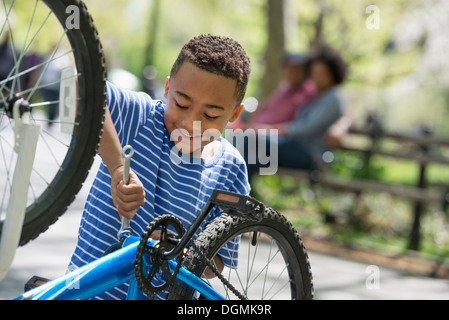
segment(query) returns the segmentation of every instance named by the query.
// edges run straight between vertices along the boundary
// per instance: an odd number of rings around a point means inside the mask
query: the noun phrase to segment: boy
[[[103,160],[87,200],[81,222],[77,246],[70,262],[69,270],[75,269],[100,257],[108,247],[117,242],[117,233],[120,227],[120,216],[131,219],[131,226],[136,235],[141,235],[149,223],[158,216],[168,213],[178,218],[188,228],[216,188],[247,194],[250,188],[244,160],[233,146],[218,134],[223,131],[227,123],[237,119],[243,107],[242,103],[250,73],[250,61],[243,48],[232,39],[209,35],[202,35],[191,40],[182,49],[165,84],[166,106],[160,101],[155,101],[145,94],[120,90],[111,84],[107,83],[107,107],[104,128],[99,150]],[[130,144],[135,150],[131,163],[130,182],[125,186],[122,180],[123,170],[122,146]],[[127,285],[123,285],[97,297],[101,299],[126,299]],[[236,257],[226,250],[221,250],[216,261],[229,266]],[[215,209],[202,225],[200,230],[222,212]]]

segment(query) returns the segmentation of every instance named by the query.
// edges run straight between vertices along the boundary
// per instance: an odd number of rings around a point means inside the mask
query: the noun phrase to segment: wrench
[[[130,160],[134,153],[134,150],[132,146],[128,145],[123,148],[121,154],[124,162],[123,181],[126,186],[129,182]],[[121,219],[121,227],[118,233],[118,238],[120,241],[123,237],[127,237],[133,233],[131,228],[130,225],[130,219],[123,217]]]

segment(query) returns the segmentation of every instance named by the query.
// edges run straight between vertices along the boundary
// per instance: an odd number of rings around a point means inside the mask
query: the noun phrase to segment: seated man
[[[307,55],[293,54],[286,54],[284,58],[283,68],[284,78],[280,83],[277,88],[267,101],[260,106],[255,112],[249,115],[249,118],[245,127],[250,128],[255,125],[266,124],[276,124],[288,122],[293,120],[296,112],[301,109],[315,97],[315,86],[308,78],[306,67],[308,60]]]

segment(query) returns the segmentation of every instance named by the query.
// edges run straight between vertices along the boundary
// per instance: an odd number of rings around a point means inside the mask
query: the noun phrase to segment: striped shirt
[[[144,185],[147,200],[131,221],[131,227],[136,235],[141,235],[152,220],[164,214],[171,214],[180,220],[186,229],[190,226],[206,203],[214,189],[228,190],[242,194],[249,194],[250,188],[247,177],[246,164],[238,151],[225,138],[219,138],[220,146],[211,159],[188,158],[192,161],[186,161],[185,155],[181,155],[172,142],[163,121],[165,106],[161,101],[152,100],[147,94],[122,90],[107,82],[107,104],[122,146],[131,145],[134,149],[134,154],[131,160],[131,167]],[[119,215],[113,203],[110,191],[111,178],[108,169],[102,161],[87,199],[80,226],[77,245],[67,270],[73,270],[97,259],[113,244],[117,242],[117,233],[121,225]],[[226,267],[236,265],[238,245],[231,241],[218,252]],[[128,285],[124,284],[96,298],[107,299],[126,299]],[[219,209],[215,208],[199,228],[197,235],[209,223],[223,212]]]

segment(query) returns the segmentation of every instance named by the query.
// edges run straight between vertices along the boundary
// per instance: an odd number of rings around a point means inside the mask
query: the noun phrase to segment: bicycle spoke
[[[248,287],[251,287],[253,284],[261,275],[267,269],[269,264],[273,261],[279,252],[279,249],[270,259],[271,253],[271,251],[269,257],[265,265],[253,279],[253,280],[249,285]]]
[[[14,84],[19,76],[23,75],[30,71],[34,70],[36,68],[31,68],[26,72],[19,72],[19,68],[22,61],[28,52],[28,51],[35,39],[47,22],[52,13],[51,9],[30,41],[26,47],[26,41],[28,38],[29,32],[31,28],[32,23],[30,21],[29,29],[27,30],[27,34],[24,41],[24,48],[20,54],[19,59],[14,59],[15,61],[14,65],[10,72],[6,78],[6,79],[0,82],[1,87],[0,88],[0,92],[4,89],[6,84],[12,80],[13,84],[10,91],[10,97],[12,97],[14,90]],[[33,11],[33,15],[31,20],[34,20],[35,11]],[[5,22],[10,21],[9,20],[8,16]],[[15,48],[14,45],[11,45],[11,48]],[[16,51],[13,50],[14,56]],[[38,1],[36,1],[36,6],[37,6]],[[20,86],[18,91],[21,91]],[[12,11],[12,5],[10,9]],[[11,30],[10,26],[8,29]],[[18,83],[20,84],[20,80]]]
[[[17,162],[23,149],[16,150],[16,125],[26,118],[14,120],[11,113],[17,99],[22,99],[31,107],[29,125],[40,127],[35,154],[24,160],[31,166],[30,183],[18,186],[22,189],[27,188],[26,211],[23,223],[24,227],[20,239],[20,246],[36,237],[60,216],[72,201],[83,182],[93,161],[101,134],[105,103],[105,70],[101,43],[91,18],[84,5],[77,1],[53,0],[0,0],[0,42],[2,47],[0,85],[0,176],[3,180],[0,184],[0,218],[4,218],[10,198]],[[83,27],[79,29],[68,29],[64,23],[67,18],[66,7],[71,2],[78,5],[80,21]],[[66,103],[70,110],[64,104],[64,113],[58,114],[60,102]],[[4,220],[0,219],[0,236]],[[29,132],[33,134],[34,128],[30,128]],[[70,115],[62,116],[69,110]]]
[[[35,187],[34,189],[33,184],[30,183],[29,186],[29,191],[31,191],[32,199],[33,199],[32,203],[33,202],[37,199],[37,194],[35,190],[34,191]],[[30,197],[30,194],[28,194],[28,197]]]
[[[247,254],[239,258],[238,268],[226,268],[222,275],[225,277],[227,281],[238,288],[239,285],[242,295],[255,297],[257,293],[257,299],[274,299],[288,288],[290,281],[288,271],[289,265],[287,261],[281,270],[276,269],[277,264],[284,261],[281,255],[276,241],[267,235],[270,239],[270,241],[264,250],[267,252],[265,258],[265,263],[260,266],[260,258],[256,257],[261,254],[259,244],[265,244],[266,240],[260,240],[262,232],[251,232],[242,236],[245,240],[240,243],[241,251]],[[229,288],[223,284],[219,284],[223,289],[223,295],[228,299],[235,296],[229,292]],[[203,277],[207,283],[213,287],[217,287],[216,280],[211,281]],[[235,250],[235,247],[231,249]]]
[[[0,220],[1,222],[4,218],[2,213],[5,212],[6,214],[6,200],[4,199],[8,198],[6,196],[7,193],[5,192],[1,192],[3,193],[0,206]],[[8,182],[5,178],[4,187],[5,188],[1,190],[7,190],[8,186]]]
[[[290,283],[290,279],[287,279],[286,283],[284,283],[282,287],[276,292],[274,293],[270,299],[265,299],[273,288],[274,288],[275,285],[278,285],[282,275],[283,275],[288,266],[288,264],[286,264],[282,270],[278,273],[278,275],[274,281],[272,281],[272,283],[270,287],[265,294],[262,295],[262,299],[265,300],[272,300],[273,297],[287,284]]]
[[[36,65],[18,73],[13,76],[11,75],[7,77],[7,79],[0,81],[0,85],[4,87],[0,87],[0,91],[2,89],[6,89],[10,90],[4,86],[12,79],[25,75],[43,66],[45,66],[57,60],[69,55],[73,53],[75,51],[72,49],[68,51],[67,51],[56,57],[54,57]],[[82,75],[80,74],[76,74],[78,75],[74,75],[74,77],[78,76],[78,77]]]
[[[67,148],[70,148],[70,145],[66,142],[65,142],[60,139],[59,139],[50,132],[43,128],[41,128],[41,132],[47,134],[49,137],[58,142],[62,145]],[[76,126],[76,123],[68,122],[55,121],[43,120],[34,120],[37,121],[42,121],[51,122],[55,124],[75,124]]]
[[[39,134],[42,139],[41,142],[42,140],[44,144],[47,148],[54,161],[55,161],[58,166],[58,167],[60,171],[61,165],[62,164],[58,163],[58,160],[52,149],[47,141],[47,140],[43,134],[43,133],[41,130]]]
[[[27,31],[24,41],[23,45],[22,52],[25,52],[27,50],[26,46],[26,42],[27,42],[30,31],[34,20],[37,8],[38,2],[38,0],[36,0],[32,15],[30,21]]]
[[[252,256],[253,257],[252,259],[251,266],[249,274],[247,274],[247,289],[248,287],[248,282],[251,276],[252,271],[253,269],[256,256],[258,247],[259,241],[257,241],[255,247],[255,251]],[[260,233],[253,232],[253,236],[257,234],[258,239],[260,237]],[[249,244],[248,245],[249,251],[253,243]],[[249,234],[249,238],[252,239],[252,238]],[[248,252],[248,257],[250,257],[250,255]],[[248,264],[248,269],[249,267],[249,262]]]
[[[30,104],[29,107],[34,108],[32,107],[45,106],[49,106],[55,104],[59,104],[60,101],[59,100],[56,100],[52,101],[47,101],[43,102],[35,103]],[[34,119],[34,121],[42,121],[44,120],[39,120],[38,118],[38,120]]]
[[[232,270],[237,278],[238,282],[240,286],[244,292],[245,295],[247,295],[247,292],[248,286],[243,284],[242,278],[239,273],[238,268],[234,268],[236,269],[230,269],[231,272]],[[234,244],[233,250],[236,250],[236,247],[241,245],[236,241]],[[230,277],[226,280],[230,281],[231,279]],[[231,274],[230,272],[229,277]]]
[[[264,294],[265,287],[268,271],[269,267],[269,263],[272,249],[273,249],[273,240],[271,240],[270,244],[270,248],[268,256],[268,261],[266,265],[265,273],[261,295],[263,298]]]
[[[13,185],[12,184],[12,177],[11,173],[14,156],[13,147],[8,141],[0,136],[0,145],[3,157],[4,167],[6,170],[7,181],[9,182],[9,186]],[[6,157],[6,152],[4,148],[4,143],[6,143],[11,150],[11,152],[9,152],[10,156],[9,165]]]
[[[8,128],[12,128],[11,127],[10,121],[6,115],[6,113],[4,112],[2,112],[0,118],[0,123],[2,123],[4,119],[5,121],[5,125],[2,127],[0,127],[0,133]]]
[[[270,297],[272,298],[265,299],[264,297],[264,300],[272,300],[283,290],[291,283],[291,280],[287,279],[289,280],[286,280],[284,284]]]
[[[33,86],[32,88],[17,93],[17,95],[21,96],[22,95],[31,92],[30,94],[33,95],[35,91],[41,89],[49,87],[53,86],[51,85],[59,84],[63,81],[66,80],[76,78],[77,75],[75,75],[62,79],[52,82],[37,86]]]
[[[12,11],[12,10],[15,0],[12,3],[9,9],[9,11],[7,11],[6,6],[5,0],[3,0],[3,6],[6,16],[5,20],[2,26],[2,28],[0,32],[0,37],[3,36],[4,31],[7,23],[9,20],[9,16]]]
[[[15,47],[14,38],[14,34],[13,32],[9,32],[7,41],[8,40],[10,44],[14,63],[17,67],[17,58],[16,53],[14,49]],[[9,17],[6,20],[8,30],[12,30]],[[16,87],[15,86],[15,80],[16,82],[15,78],[12,83],[12,88]],[[3,0],[4,7],[6,13],[6,4],[5,0]],[[11,10],[14,3],[14,1],[11,5]],[[12,97],[12,95],[10,92],[10,97]]]
[[[0,148],[2,155],[2,159],[4,167],[6,171],[6,177],[3,177],[4,181],[2,192],[3,194],[0,208],[3,210],[1,211],[6,210],[6,204],[7,194],[8,194],[7,190],[10,190],[12,186],[12,165],[14,157],[14,153],[10,151],[10,155],[9,164],[8,163],[8,159],[6,159],[5,142],[12,148],[12,146],[10,146],[8,141],[4,139],[0,135]]]
[[[50,64],[49,63],[45,65],[44,69],[41,73],[37,81],[35,86],[33,88],[34,90],[29,93],[26,99],[28,101],[30,101],[31,97],[33,96],[35,92],[38,88],[42,80],[44,75],[48,68]],[[63,39],[67,32],[67,29],[64,29],[55,47],[50,56],[50,60],[53,59],[56,53],[60,46]]]

